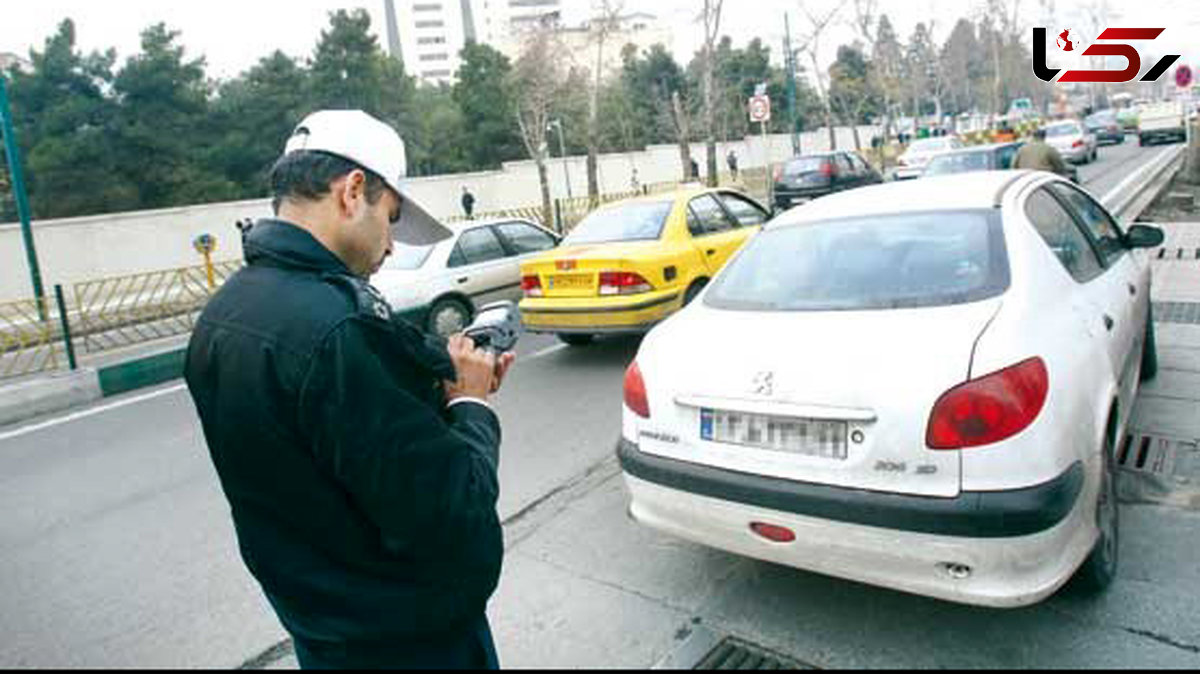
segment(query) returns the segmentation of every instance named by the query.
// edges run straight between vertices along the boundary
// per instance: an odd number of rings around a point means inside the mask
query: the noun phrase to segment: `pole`
[[[566,156],[564,137],[561,120],[555,120],[553,123],[557,128],[560,144],[560,154],[562,158],[567,191],[569,200],[573,198],[570,177],[567,155]]]
[[[72,339],[68,315],[62,287],[61,284],[55,284],[55,291],[56,299],[59,312],[60,320],[69,366],[72,371],[77,370],[77,362]]]
[[[765,172],[766,191],[765,192],[769,207],[773,209],[774,202],[772,193],[773,183],[772,166],[765,120],[759,123],[762,136],[766,171]]]
[[[784,51],[786,62],[786,68],[788,81],[787,88],[790,130],[793,155],[800,155],[801,151],[799,137],[797,129],[796,96],[796,80],[795,55],[791,48],[789,15],[785,12],[785,32]]]
[[[40,319],[45,322],[47,318],[46,299],[42,283],[42,279],[31,228],[31,216],[25,188],[19,149],[17,145],[8,98],[6,78],[0,75],[0,135],[3,135],[6,156],[11,178],[11,184],[20,220],[23,240],[34,294],[37,301]]]

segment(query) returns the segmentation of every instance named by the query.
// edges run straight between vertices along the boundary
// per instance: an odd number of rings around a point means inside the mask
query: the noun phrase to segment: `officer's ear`
[[[362,169],[354,169],[332,185],[332,191],[340,212],[348,217],[354,216],[356,209],[356,203],[366,199],[367,185],[367,175]]]

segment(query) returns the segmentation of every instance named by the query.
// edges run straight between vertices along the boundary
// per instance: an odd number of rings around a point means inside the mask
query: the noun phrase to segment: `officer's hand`
[[[492,392],[494,393],[499,390],[508,371],[515,360],[515,354],[510,352],[501,355],[496,362],[495,378]]]
[[[447,350],[456,369],[457,381],[445,383],[446,398],[448,403],[458,398],[468,397],[486,400],[488,396],[498,388],[497,373],[497,358],[490,352],[476,348],[473,340],[461,334],[450,336],[447,345]]]

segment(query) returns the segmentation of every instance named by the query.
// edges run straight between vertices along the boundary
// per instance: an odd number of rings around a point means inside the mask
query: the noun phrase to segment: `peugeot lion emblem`
[[[774,373],[769,371],[765,371],[757,374],[753,381],[753,392],[757,395],[769,397],[773,395],[774,383]]]

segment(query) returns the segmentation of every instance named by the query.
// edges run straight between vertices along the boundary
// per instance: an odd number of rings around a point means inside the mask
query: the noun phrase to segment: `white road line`
[[[1129,183],[1138,178],[1147,170],[1147,168],[1153,165],[1168,152],[1172,151],[1175,148],[1167,147],[1155,155],[1153,159],[1144,163],[1136,170],[1130,174],[1104,196],[1100,201],[1107,206],[1113,197],[1121,192]]]
[[[569,348],[569,345],[565,344],[558,344],[543,349],[525,358],[518,358],[518,361],[530,361],[544,357],[565,349]]]
[[[114,402],[71,414],[66,416],[0,434],[0,442],[14,438],[23,436],[58,425],[99,414],[103,412],[139,403],[151,399],[175,393],[186,389],[186,384],[180,384],[167,388]]]

